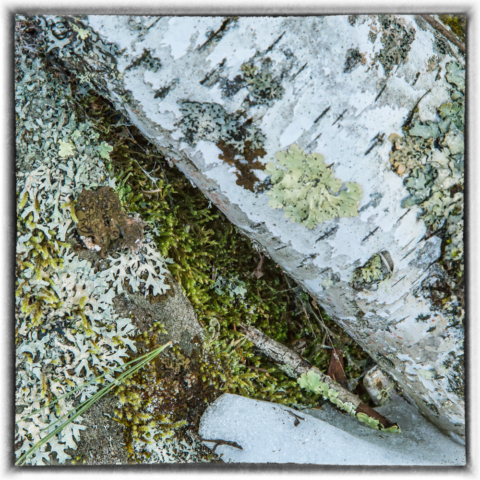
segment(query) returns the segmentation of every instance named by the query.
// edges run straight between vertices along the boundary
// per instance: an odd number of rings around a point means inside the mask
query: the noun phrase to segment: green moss
[[[121,187],[123,200],[131,212],[138,213],[150,225],[160,252],[175,261],[167,267],[180,283],[198,313],[201,322],[206,328],[215,318],[219,325],[214,352],[224,356],[229,344],[242,338],[241,332],[235,330],[243,322],[251,323],[276,340],[288,344],[306,334],[303,325],[308,328],[308,322],[289,284],[274,263],[266,258],[263,267],[263,275],[259,280],[252,274],[259,262],[259,255],[252,247],[249,240],[239,234],[236,228],[223,218],[222,214],[212,206],[199,190],[192,187],[189,181],[179,172],[166,166],[162,157],[142,137],[132,126],[129,130],[132,136],[123,133],[121,128],[116,129],[109,125],[111,118],[103,113],[110,109],[107,103],[100,107],[102,99],[91,96],[83,106],[91,111],[90,105],[97,104],[97,116],[105,116],[101,125],[102,138],[113,146],[110,169]],[[295,403],[310,402],[298,390],[288,376],[253,353],[251,345],[243,343],[239,348],[233,349],[225,359],[237,365],[238,371],[249,372],[254,380],[242,380],[251,385],[248,395],[269,400],[276,394],[280,400]],[[319,348],[314,336],[321,337],[321,327],[316,327],[306,335],[310,343],[304,355],[319,368],[327,370],[329,361],[329,351]],[[340,336],[354,358],[361,360],[366,357],[361,349],[324,314],[326,325]],[[219,282],[220,277],[231,280],[235,277],[235,286],[241,286],[242,295],[233,295],[227,284]],[[346,370],[354,376],[359,374],[354,364],[346,366]],[[244,365],[268,369],[269,377]],[[154,194],[144,193],[159,190]]]
[[[347,182],[342,186],[342,181],[334,176],[332,170],[326,165],[323,155],[314,153],[307,156],[297,145],[292,145],[287,152],[277,152],[276,157],[280,168],[274,163],[267,164],[265,170],[270,176],[270,180],[273,186],[267,193],[270,199],[269,206],[284,209],[286,217],[311,229],[323,222],[339,217],[350,217],[358,215],[359,202],[362,196],[361,186],[357,183]]]
[[[440,20],[449,27],[458,38],[465,44],[466,38],[466,25],[467,21],[466,15],[439,15]]]
[[[119,420],[127,426],[127,441],[132,459],[139,461],[149,455],[146,449],[135,450],[134,446],[152,439],[149,434],[182,437],[191,425],[181,427],[182,420],[194,422],[202,410],[193,398],[183,396],[188,390],[178,381],[186,371],[197,374],[198,397],[203,407],[224,391],[291,405],[314,405],[320,397],[312,392],[301,391],[296,383],[277,367],[255,353],[252,344],[246,342],[238,327],[245,322],[254,325],[274,339],[290,346],[296,340],[306,338],[308,346],[303,355],[313,364],[326,372],[330,357],[329,351],[321,347],[322,328],[315,323],[312,329],[297,296],[280,269],[267,257],[263,263],[263,275],[259,280],[253,274],[259,262],[259,256],[249,240],[239,234],[237,229],[177,170],[169,167],[158,151],[107,102],[80,83],[72,81],[73,105],[80,120],[87,118],[96,124],[91,133],[104,156],[110,174],[116,178],[116,190],[123,205],[132,214],[138,213],[147,224],[145,233],[151,233],[161,254],[174,260],[167,267],[181,284],[204,326],[217,325],[194,361],[195,366],[187,365],[184,352],[173,350],[159,367],[174,371],[175,382],[157,374],[156,366],[147,368],[117,395],[125,401],[118,412]],[[253,143],[262,139],[256,129],[244,123],[234,122],[233,126],[242,133],[243,147],[232,137],[228,147],[247,156],[252,155]],[[325,324],[341,338],[347,354],[358,362],[365,361],[367,355],[323,313]],[[193,143],[212,134],[212,141],[227,141],[230,137],[217,136],[208,129],[201,131],[198,116],[185,131]],[[167,413],[149,413],[149,400],[161,393],[169,409]],[[353,377],[362,374],[357,365],[348,362],[344,371]],[[141,349],[149,348],[147,339],[142,336],[135,340]],[[165,392],[178,387],[180,393],[177,399],[166,396]],[[214,282],[221,278],[234,282],[233,290],[226,285]],[[198,103],[198,114],[211,112],[211,108]],[[311,301],[307,294],[306,303]]]

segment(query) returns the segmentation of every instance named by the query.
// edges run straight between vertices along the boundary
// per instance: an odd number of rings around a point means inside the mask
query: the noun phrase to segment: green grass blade
[[[144,358],[153,353],[154,352],[149,352],[144,355],[114,368],[95,378],[90,381],[83,384],[71,391],[57,398],[43,407],[24,417],[23,417],[14,423],[16,424],[35,415],[45,409],[54,405],[59,401],[68,396],[73,394],[91,384],[99,380],[107,375],[119,370],[123,369],[127,366],[133,363],[140,361]]]
[[[134,360],[135,361],[143,360],[142,362],[123,373],[116,379],[104,388],[117,385],[121,383],[125,378],[127,378],[140,369],[158,355],[162,350],[166,348],[167,345],[158,348]],[[48,429],[52,426],[59,422],[70,415],[79,408],[82,408],[86,401],[87,402],[92,401],[92,404],[103,396],[103,389],[97,392],[96,392],[90,397],[72,410],[56,420],[56,421],[47,427],[46,427],[39,431],[44,431]],[[89,382],[79,387],[79,388],[83,388],[92,382]],[[125,366],[133,362],[129,362],[122,366]],[[65,425],[69,423],[67,422]]]
[[[23,465],[28,457],[44,444],[50,440],[54,436],[61,432],[66,426],[87,410],[97,401],[107,394],[113,387],[119,385],[124,380],[142,368],[162,352],[166,348],[172,345],[172,341],[141,357],[140,358],[146,357],[139,363],[131,368],[126,372],[122,373],[119,377],[88,399],[84,401],[81,405],[62,417],[63,418],[75,412],[69,419],[64,422],[53,431],[34,445],[18,459],[15,463],[16,466]],[[89,382],[81,386],[84,387],[92,382]],[[52,426],[60,420],[59,418]]]

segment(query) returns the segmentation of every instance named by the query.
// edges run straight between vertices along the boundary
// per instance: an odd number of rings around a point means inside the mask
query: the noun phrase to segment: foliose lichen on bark
[[[315,153],[307,155],[296,145],[292,145],[287,152],[277,152],[276,157],[280,168],[274,163],[267,163],[265,170],[270,176],[273,187],[267,193],[269,199],[269,205],[273,208],[283,208],[286,217],[311,229],[320,223],[339,217],[348,217],[357,216],[359,204],[362,194],[362,187],[356,182],[345,182],[342,189],[342,181],[334,176],[332,170],[326,165],[323,155]]]

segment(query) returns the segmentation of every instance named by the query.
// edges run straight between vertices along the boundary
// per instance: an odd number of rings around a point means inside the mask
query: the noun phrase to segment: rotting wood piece
[[[309,363],[287,347],[270,338],[254,327],[242,324],[241,327],[247,339],[252,342],[259,351],[273,361],[288,375],[293,378],[297,378],[310,371],[312,371],[319,375],[322,382],[327,383],[330,388],[338,392],[338,399],[345,403],[351,403],[354,407],[357,414],[362,413],[378,421],[380,429],[388,429],[397,425],[374,410],[361,401],[360,398],[347,390],[317,368]]]

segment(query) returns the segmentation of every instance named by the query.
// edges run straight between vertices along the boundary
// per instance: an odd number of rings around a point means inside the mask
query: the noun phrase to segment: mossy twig
[[[328,397],[334,404],[351,405],[351,411],[360,420],[366,423],[371,423],[365,420],[365,416],[374,421],[381,430],[399,431],[398,426],[362,402],[359,397],[351,393],[298,355],[287,347],[273,340],[254,327],[243,324],[241,326],[247,339],[253,343],[255,347],[271,360],[275,362],[286,374],[294,378],[298,378],[310,372],[314,372],[320,379],[320,383],[328,385]],[[336,401],[331,400],[330,396],[335,398]],[[331,390],[335,392],[333,395],[330,394]]]

